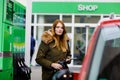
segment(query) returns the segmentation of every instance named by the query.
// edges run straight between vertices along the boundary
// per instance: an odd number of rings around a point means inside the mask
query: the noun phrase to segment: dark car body
[[[78,79],[79,80],[120,80],[120,18],[115,18],[117,19],[107,19],[100,21],[98,26],[96,28],[89,43],[85,57],[80,72]]]

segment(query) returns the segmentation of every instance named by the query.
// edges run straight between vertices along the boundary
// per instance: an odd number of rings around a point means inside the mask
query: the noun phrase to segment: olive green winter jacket
[[[67,57],[71,57],[70,50],[70,49],[66,52],[64,52],[60,50],[57,49],[59,48],[54,47],[53,49],[53,46],[55,42],[52,37],[49,31],[45,32],[44,32],[42,36],[42,40],[40,45],[38,51],[36,58],[36,62],[42,66],[42,80],[51,80],[51,79],[53,75],[53,67],[52,69],[51,64],[60,61],[58,60],[63,60],[67,58]]]

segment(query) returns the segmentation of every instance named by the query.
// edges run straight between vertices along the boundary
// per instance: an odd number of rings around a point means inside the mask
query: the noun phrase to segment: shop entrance
[[[81,65],[84,58],[87,47],[90,39],[94,31],[95,26],[86,25],[86,26],[81,27],[83,26],[79,27],[75,27],[74,32],[74,57],[73,55],[74,59],[73,64],[76,65]]]

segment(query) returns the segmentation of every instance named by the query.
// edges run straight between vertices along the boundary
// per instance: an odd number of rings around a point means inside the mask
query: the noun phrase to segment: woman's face
[[[58,36],[62,35],[64,30],[63,29],[63,25],[60,23],[58,23],[55,28],[55,31],[56,35],[60,35]]]

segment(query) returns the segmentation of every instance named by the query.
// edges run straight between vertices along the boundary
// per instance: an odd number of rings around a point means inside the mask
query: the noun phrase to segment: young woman
[[[42,40],[40,45],[38,51],[36,58],[36,62],[42,66],[42,80],[51,80],[54,73],[54,69],[61,70],[63,68],[62,65],[59,64],[58,61],[63,60],[68,61],[66,62],[70,62],[71,60],[71,56],[70,52],[69,45],[68,46],[69,39],[67,35],[67,33],[65,29],[65,25],[64,25],[63,21],[59,20],[55,20],[55,22],[53,24],[52,29],[49,30],[44,32],[41,38]]]

